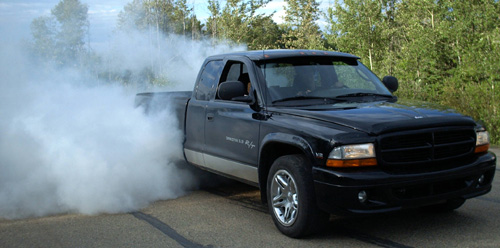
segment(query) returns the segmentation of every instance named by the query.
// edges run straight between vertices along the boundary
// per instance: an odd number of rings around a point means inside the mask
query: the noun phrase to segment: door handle
[[[214,114],[210,113],[208,114],[207,115],[207,119],[208,121],[212,121],[214,118]]]

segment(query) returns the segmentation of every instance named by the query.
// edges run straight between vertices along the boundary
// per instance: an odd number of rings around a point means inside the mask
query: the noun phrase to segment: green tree
[[[180,34],[186,36],[189,28],[190,27],[189,22],[189,16],[193,9],[188,7],[186,1],[187,0],[178,0],[174,6],[173,9],[173,14],[172,19],[175,20],[174,30],[174,33]]]
[[[486,0],[464,1],[450,1],[446,1],[449,10],[447,14],[448,28],[453,31],[449,33],[449,43],[453,50],[452,56],[456,70],[453,70],[453,75],[459,74],[465,80],[477,83],[483,82],[492,76],[491,72],[496,72],[499,68],[494,64],[490,63],[498,58],[497,50],[498,46],[494,44],[495,37],[498,37],[497,28],[500,26],[499,5],[498,1]]]
[[[500,85],[500,37],[500,2],[492,0],[456,1],[443,1],[447,5],[446,20],[447,26],[450,31],[448,35],[448,45],[451,49],[450,55],[453,65],[448,71],[448,76],[445,80],[442,98],[444,103],[456,107],[462,112],[484,121],[492,136],[492,142],[500,144],[500,93],[499,89]]]
[[[246,12],[253,11],[247,8],[247,3],[243,1],[239,0],[226,0],[226,5],[222,10],[221,17],[219,20],[219,33],[221,38],[233,41],[237,43],[241,43],[244,41],[248,28],[249,16]]]
[[[147,12],[146,7],[143,0],[134,0],[125,5],[123,10],[118,14],[118,20],[117,25],[118,29],[124,31],[133,29],[142,30],[146,30],[148,26],[148,22],[146,18],[146,14]]]
[[[56,44],[59,53],[58,56],[62,61],[65,64],[73,63],[87,51],[84,46],[85,44],[85,39],[88,34],[89,24],[87,17],[88,8],[87,5],[83,4],[78,0],[62,0],[52,9],[51,13],[56,19],[59,24],[59,30],[56,35]]]
[[[56,51],[56,26],[54,18],[50,16],[43,16],[34,19],[31,23],[30,27],[33,38],[33,43],[32,47],[33,53],[37,55],[40,59],[47,60],[51,60],[55,59]]]
[[[200,20],[198,20],[196,15],[193,13],[195,13],[194,6],[191,10],[191,13],[189,17],[189,22],[191,26],[191,38],[194,40],[198,40],[202,39],[203,35],[204,24],[202,24]]]
[[[40,55],[44,58],[53,60],[60,65],[71,66],[77,66],[82,64],[82,60],[89,56],[90,49],[85,48],[85,39],[88,35],[89,23],[87,19],[87,15],[88,9],[87,5],[83,4],[78,0],[61,0],[51,11],[51,17],[40,17],[33,20],[31,24],[31,31],[33,38],[33,48],[36,54]]]
[[[423,100],[434,100],[439,99],[443,89],[443,80],[449,75],[449,70],[455,66],[452,56],[453,52],[450,43],[449,34],[454,31],[449,27],[447,20],[448,7],[443,1],[423,0],[424,1],[404,2],[399,5],[400,11],[400,18],[405,21],[401,24],[401,28],[405,41],[401,46],[401,59],[398,65],[400,77],[406,84],[401,94],[405,93],[405,97],[417,98]]]
[[[175,1],[171,0],[134,0],[127,4],[119,14],[118,21],[118,28],[125,31],[134,29],[144,31],[148,31],[155,35],[158,41],[162,34],[178,34],[197,39],[201,39],[202,30],[203,26],[194,13],[193,8],[188,7],[186,0],[179,0]]]
[[[377,0],[344,0],[342,1],[336,0],[334,7],[328,8],[326,17],[328,25],[327,36],[330,43],[339,50],[355,54],[361,57],[369,67],[370,69],[374,70],[378,69],[386,41],[382,36],[382,32],[385,27],[384,17],[382,13],[383,1]]]
[[[283,32],[276,23],[270,16],[262,16],[258,18],[254,18],[250,23],[250,28],[247,35],[246,43],[251,50],[266,49],[280,48],[279,43],[281,37]]]
[[[250,49],[255,49],[275,47],[276,42],[280,34],[280,31],[277,24],[272,20],[271,15],[257,14],[257,10],[269,2],[269,0],[252,0],[248,1],[240,0],[228,0],[222,9],[220,3],[215,0],[209,0],[209,4],[208,8],[211,14],[207,22],[207,31],[215,41],[220,40],[230,41],[239,44],[247,44]]]
[[[284,33],[281,40],[281,45],[283,48],[302,49],[323,49],[325,46],[325,41],[316,22],[319,18],[320,14],[319,7],[319,3],[314,0],[286,0],[287,4],[285,8],[286,13],[282,27]]]
[[[221,18],[221,11],[220,2],[217,0],[208,0],[208,7],[207,7],[210,13],[210,15],[208,19],[207,20],[206,26],[208,30],[207,30],[211,37],[214,42],[218,37],[219,39],[219,34],[218,29],[219,31],[218,23]]]

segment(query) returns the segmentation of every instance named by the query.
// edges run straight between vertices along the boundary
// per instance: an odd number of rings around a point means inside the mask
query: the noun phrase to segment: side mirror
[[[219,85],[218,93],[218,98],[224,100],[228,100],[244,102],[253,102],[253,97],[249,96],[246,96],[247,92],[247,89],[245,85],[240,81],[228,81],[224,82]]]
[[[385,76],[382,81],[384,85],[388,88],[391,93],[396,92],[399,86],[397,77],[392,76]]]

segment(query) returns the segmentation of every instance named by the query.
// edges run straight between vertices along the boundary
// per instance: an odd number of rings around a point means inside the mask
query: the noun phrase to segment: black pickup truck
[[[449,211],[460,207],[467,199],[488,193],[491,189],[496,166],[496,156],[489,151],[489,136],[484,127],[468,117],[449,109],[427,103],[398,100],[392,93],[398,89],[398,79],[387,75],[382,81],[361,63],[358,57],[345,53],[303,50],[269,50],[226,54],[208,57],[203,64],[192,92],[139,93],[135,104],[153,112],[155,108],[175,108],[184,136],[183,151],[187,162],[203,169],[259,187],[263,202],[268,204],[271,215],[278,229],[289,237],[300,237],[319,230],[331,214],[359,214],[378,213],[418,207],[438,211]]]

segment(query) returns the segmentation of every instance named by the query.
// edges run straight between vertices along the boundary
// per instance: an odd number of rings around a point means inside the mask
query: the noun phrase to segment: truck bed
[[[174,111],[176,117],[178,121],[178,125],[181,130],[184,130],[185,111],[188,102],[192,95],[192,91],[174,91],[172,92],[154,92],[140,93],[136,95],[135,102],[135,107],[142,107],[147,114],[156,114],[166,110],[169,111]]]

